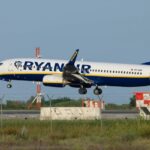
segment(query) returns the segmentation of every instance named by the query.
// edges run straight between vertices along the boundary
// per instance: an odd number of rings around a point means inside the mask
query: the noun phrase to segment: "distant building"
[[[82,100],[82,107],[88,107],[92,108],[90,107],[95,108],[101,108],[103,111],[105,108],[105,102],[101,100],[93,100],[89,99],[87,100]]]

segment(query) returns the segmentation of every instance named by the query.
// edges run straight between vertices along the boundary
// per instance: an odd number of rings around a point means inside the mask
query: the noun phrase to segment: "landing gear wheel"
[[[87,93],[87,89],[85,88],[80,88],[79,90],[79,94],[83,94],[82,95]]]
[[[96,87],[93,92],[94,92],[95,95],[101,95],[102,93],[102,89],[101,89],[97,87]]]
[[[12,88],[12,85],[11,84],[7,84],[7,88]]]

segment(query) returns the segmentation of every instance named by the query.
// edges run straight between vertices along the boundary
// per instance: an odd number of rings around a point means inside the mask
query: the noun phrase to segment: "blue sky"
[[[22,57],[30,57],[34,56],[34,51],[35,47],[40,47],[42,51],[42,57],[45,58],[69,59],[76,48],[80,48],[80,54],[78,59],[83,59],[87,61],[97,61],[121,63],[140,63],[150,61],[150,18],[150,1],[142,0],[92,0],[75,0],[77,1],[69,0],[28,0],[24,1],[16,0],[11,1],[9,0],[0,0],[0,60],[3,60],[7,58]],[[25,99],[35,94],[35,85],[30,82],[13,82],[13,89],[10,90],[6,89],[6,83],[0,81],[0,96],[4,93],[6,94],[6,98]],[[149,90],[149,87],[135,88],[120,88],[109,87],[103,88],[104,94],[104,98],[106,102],[127,103],[129,102],[129,98],[135,90],[136,91]],[[69,88],[59,89],[43,87],[44,92],[57,97],[66,96],[79,98],[77,89]],[[88,97],[95,98],[92,93],[92,90],[89,90]]]

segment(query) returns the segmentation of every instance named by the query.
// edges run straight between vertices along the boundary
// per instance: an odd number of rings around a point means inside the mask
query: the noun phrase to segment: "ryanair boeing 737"
[[[35,59],[23,58],[13,59],[7,60],[0,62],[0,80],[8,81],[7,87],[10,88],[12,87],[11,80],[18,80],[35,81],[42,82],[45,86],[60,87],[64,87],[68,85],[72,87],[79,88],[79,94],[87,94],[87,89],[95,85],[94,94],[99,96],[102,92],[100,86],[114,86],[127,87],[146,86],[150,85],[150,62],[137,65],[125,64],[103,63],[76,61],[79,51],[77,49],[69,61],[62,60],[40,59]]]

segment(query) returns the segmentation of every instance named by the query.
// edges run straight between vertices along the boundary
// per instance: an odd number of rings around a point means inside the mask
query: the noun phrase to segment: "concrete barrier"
[[[40,120],[51,120],[49,119],[56,120],[92,120],[101,119],[101,112],[99,108],[95,108],[79,107],[50,107],[52,108],[48,107],[41,107],[40,116]]]

